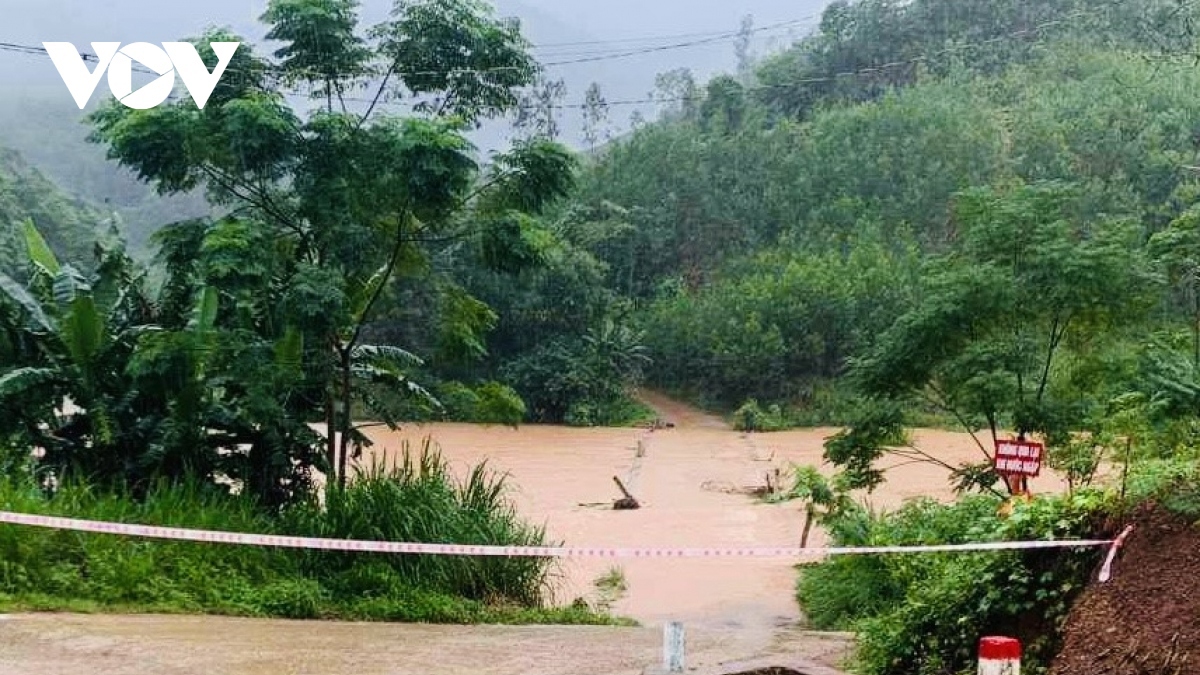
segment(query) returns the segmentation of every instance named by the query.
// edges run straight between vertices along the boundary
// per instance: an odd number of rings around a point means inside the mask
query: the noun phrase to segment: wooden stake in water
[[[669,673],[681,673],[685,671],[685,633],[683,624],[678,622],[671,622],[666,624],[664,631],[664,670]]]

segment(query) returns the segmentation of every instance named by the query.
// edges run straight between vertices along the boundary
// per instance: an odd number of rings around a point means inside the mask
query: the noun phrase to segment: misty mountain
[[[752,50],[759,53],[783,46],[806,29],[826,0],[747,0],[735,4],[709,0],[613,1],[602,3],[574,0],[494,0],[498,15],[518,17],[548,80],[562,80],[565,86],[559,120],[563,142],[583,148],[581,103],[589,86],[596,82],[609,105],[608,120],[601,125],[610,136],[626,131],[633,112],[652,118],[657,108],[646,101],[660,72],[689,67],[700,80],[736,65],[733,36],[745,14],[757,16]],[[149,234],[166,222],[203,215],[209,211],[201,196],[161,198],[129,172],[106,161],[103,149],[85,142],[88,130],[52,63],[44,56],[0,50],[0,146],[13,148],[71,194],[97,204],[101,213],[117,214],[134,249],[142,249]],[[230,27],[264,51],[265,28],[258,20],[268,0],[208,0],[202,3],[159,3],[146,0],[110,0],[104,3],[69,0],[20,1],[6,8],[0,42],[38,46],[45,41],[68,41],[87,51],[92,41],[159,42],[193,36],[212,26]],[[508,144],[513,134],[512,120],[495,120],[472,135],[483,156]],[[368,26],[387,19],[392,0],[364,0],[361,9],[362,24]],[[762,30],[765,26],[792,20],[787,26]],[[101,84],[93,103],[107,90]]]
[[[651,117],[653,105],[622,103],[647,98],[659,73],[679,68],[691,68],[701,80],[735,65],[734,34],[745,15],[753,15],[758,28],[751,48],[760,54],[785,46],[814,26],[826,0],[743,0],[735,4],[716,0],[615,0],[603,3],[581,0],[494,0],[498,15],[518,17],[538,59],[547,65],[546,78],[564,80],[567,106],[581,105],[587,88],[595,81],[611,105],[611,124],[623,128],[634,110]],[[202,3],[159,3],[146,0],[110,0],[104,4],[74,0],[18,0],[17,7],[7,7],[0,41],[37,46],[44,41],[68,41],[85,50],[91,41],[158,42],[194,35],[211,26],[227,26],[257,43],[266,32],[258,20],[268,0],[208,0]],[[0,51],[0,95],[22,98],[34,88],[62,96],[64,114],[74,108],[48,58]],[[361,21],[367,26],[386,19],[393,0],[362,0]],[[567,142],[579,143],[579,111],[566,110],[563,122]],[[504,129],[492,128],[480,144],[491,148],[501,144]],[[783,22],[792,23],[767,30],[762,29]]]
[[[86,266],[91,260],[93,246],[99,237],[105,234],[100,228],[104,221],[104,214],[82,201],[66,194],[40,172],[30,166],[18,153],[0,147],[0,272],[19,275],[23,272],[24,253],[26,249],[23,227],[25,220],[31,220],[59,258]]]

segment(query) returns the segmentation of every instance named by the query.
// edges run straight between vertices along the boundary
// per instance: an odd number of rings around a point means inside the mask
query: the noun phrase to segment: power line
[[[710,31],[705,32],[674,34],[633,38],[619,38],[582,41],[570,41],[566,42],[533,44],[531,48],[535,50],[566,47],[589,46],[612,44],[624,44],[640,42],[652,42],[664,40],[680,40],[719,36],[728,34],[730,31]]]
[[[0,42],[0,51],[9,51],[33,55],[44,56],[50,56],[45,48],[40,46],[27,45],[5,42]],[[135,72],[151,75],[156,77],[162,74],[146,68],[133,64],[130,68]],[[82,60],[95,63],[99,63],[99,57],[94,54],[80,51],[79,54]]]
[[[810,15],[810,16],[774,24],[746,31],[738,31],[726,33],[716,36],[688,41],[629,50],[612,54],[544,63],[544,67],[552,67],[626,58],[633,56],[692,47],[726,41],[770,30],[776,30],[787,27],[792,27],[818,19],[821,15]]]
[[[539,52],[535,55],[542,60],[559,59],[565,60],[583,57],[618,55],[630,50],[627,46],[623,48],[591,49],[583,48],[563,49],[547,52]],[[781,29],[777,33],[764,33],[748,36],[748,41],[752,44],[769,43],[774,40],[795,38],[790,28],[786,33]]]
[[[1077,10],[1056,19],[1043,22],[1029,28],[1014,31],[974,43],[964,43],[915,57],[833,74],[834,75],[803,78],[772,84],[761,84],[745,87],[746,93],[790,88],[811,84],[833,83],[847,78],[874,75],[904,67],[915,66],[949,54],[983,48],[1006,41],[1028,38],[1073,20],[1100,13],[1095,10]],[[607,107],[702,101],[706,98],[706,94],[699,92],[691,96],[667,97],[652,97],[606,101]],[[528,108],[583,109],[591,106],[584,103],[554,104],[547,106],[527,106]],[[408,105],[392,102],[383,102],[382,105]],[[1031,44],[1043,44],[1040,40]]]
[[[817,26],[816,17],[806,17],[777,25],[767,26],[748,32],[739,31],[733,32],[728,31],[686,34],[653,38],[641,38],[624,41],[601,41],[570,43],[558,43],[553,46],[536,46],[531,47],[542,59],[616,55],[627,53],[647,53],[651,50],[666,49],[681,49],[694,46],[735,40],[745,36],[752,41],[760,41],[788,36],[795,28]],[[664,45],[650,44],[641,47],[615,46],[624,42],[660,42],[664,40],[674,40]],[[682,38],[693,38],[683,42],[673,42]],[[614,46],[604,47],[607,43]]]
[[[1078,10],[1034,26],[974,43],[963,43],[924,55],[819,77],[802,78],[768,85],[762,84],[746,87],[747,92],[797,87],[807,84],[831,83],[845,78],[872,75],[902,67],[917,65],[947,54],[977,49],[1010,40],[1018,39],[1042,33],[1049,29],[1083,17],[1100,14],[1102,10]],[[736,32],[694,41],[626,51],[610,56],[546,63],[546,67],[578,63],[587,63],[725,40],[746,33]],[[607,101],[609,107],[703,100],[704,94],[682,97],[653,97]],[[516,67],[499,67],[486,69],[464,69],[441,71],[422,71],[397,73],[402,76],[471,74],[482,75],[516,69]],[[46,56],[45,48],[14,43],[0,42],[0,50]],[[349,97],[342,97],[346,101],[368,103],[376,102],[380,105],[413,108],[417,104]],[[808,20],[808,17],[761,27],[754,32],[774,30]],[[583,103],[570,104],[555,104],[549,107],[556,109],[582,109],[590,106]],[[99,61],[94,54],[80,53],[86,61]],[[286,93],[306,96],[309,92],[292,90]],[[139,72],[158,76],[154,71],[140,68]],[[240,72],[230,67],[226,72]],[[525,106],[530,109],[546,106]],[[276,68],[276,75],[282,74]]]
[[[594,54],[557,61],[546,62],[540,65],[546,68],[628,58],[633,56],[682,49],[732,40],[740,37],[797,26],[818,19],[820,15],[811,15],[805,17],[777,23],[745,31],[735,31],[712,34],[708,37],[689,41],[612,52],[604,51]],[[485,69],[458,69],[443,71],[408,71],[393,73],[400,76],[411,76],[415,77],[441,75],[471,74],[478,75],[524,69],[517,66],[499,66]],[[0,50],[16,51],[29,54],[47,54],[43,47],[4,42],[0,42]],[[99,59],[96,55],[81,51],[80,56],[86,61],[98,63]],[[133,69],[137,72],[152,75],[160,75],[154,71],[134,65]],[[308,74],[319,75],[325,74],[311,69]],[[226,72],[238,72],[235,68]]]

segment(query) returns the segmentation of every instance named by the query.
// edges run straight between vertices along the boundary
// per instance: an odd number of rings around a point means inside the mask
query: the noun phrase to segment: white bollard
[[[678,622],[668,622],[664,629],[664,648],[663,652],[664,664],[664,670],[669,673],[681,673],[685,671],[685,633],[683,624]]]
[[[1004,637],[985,637],[980,640],[979,653],[978,675],[1020,675],[1021,669],[1021,656],[1022,650],[1020,642],[1015,639]]]

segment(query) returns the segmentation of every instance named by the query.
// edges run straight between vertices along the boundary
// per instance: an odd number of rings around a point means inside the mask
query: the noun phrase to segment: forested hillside
[[[114,218],[120,233],[128,242],[132,251],[144,258],[153,253],[150,236],[164,225],[184,219],[206,216],[212,211],[201,195],[161,196],[134,175],[106,159],[104,148],[86,142],[90,131],[79,111],[61,105],[62,91],[56,88],[49,92],[36,90],[31,94],[0,100],[0,146],[16,151],[68,195],[96,206],[108,218]]]
[[[627,422],[645,415],[622,391],[645,375],[654,384],[730,413],[753,398],[764,408],[779,404],[778,424],[846,421],[852,393],[845,376],[853,357],[864,356],[893,323],[928,297],[929,265],[958,254],[967,232],[960,199],[973,190],[990,189],[1002,196],[1056,190],[1080,223],[1131,222],[1154,279],[1185,281],[1184,262],[1148,247],[1152,235],[1174,227],[1175,237],[1190,237],[1188,213],[1200,184],[1194,170],[1200,124],[1197,69],[1175,57],[1188,49],[1188,6],[1165,0],[1129,4],[1064,0],[1044,2],[865,1],[830,5],[814,35],[740,73],[697,84],[683,71],[662,79],[661,93],[673,107],[663,117],[585,157],[569,195],[533,221],[512,222],[489,241],[443,245],[415,281],[394,283],[380,298],[366,335],[427,357],[418,377],[449,405],[403,404],[407,416],[606,424]],[[135,254],[156,252],[149,234],[163,225],[210,213],[196,185],[160,196],[97,146],[78,152],[88,126],[38,112],[36,99],[0,112],[12,123],[3,141],[28,153],[58,181],[105,210],[87,217],[99,224],[115,215]],[[1139,319],[1142,332],[1186,331],[1192,313],[1186,287],[1162,283],[1157,300]],[[502,270],[487,262],[488,246],[521,244],[526,265]],[[68,259],[84,250],[64,248],[68,230],[49,222],[46,237]],[[67,202],[38,199],[41,210]]]
[[[796,466],[779,500],[800,502],[836,546],[904,545],[1086,536],[1125,521],[1131,504],[1154,500],[1195,521],[1200,409],[1200,75],[1194,61],[1197,7],[1175,2],[995,2],[862,0],[828,7],[818,33],[759,64],[757,71],[681,88],[674,111],[608,147],[586,166],[572,202],[560,213],[570,240],[601,261],[606,285],[629,308],[628,323],[644,335],[650,382],[731,415],[738,428],[763,432],[795,425],[837,425],[822,458],[838,472],[828,479],[820,466]],[[968,672],[981,635],[1015,635],[1025,640],[1025,666],[1037,671],[1053,659],[1069,607],[1097,568],[1095,554],[1040,555],[1031,552],[1000,556],[839,557],[802,569],[797,599],[816,627],[858,632],[855,672],[874,675]],[[894,465],[929,464],[948,471],[962,499],[951,507],[920,498],[886,514],[858,501],[889,479],[879,461],[887,456]],[[1031,496],[1024,478],[998,472],[992,461],[999,441],[1013,437],[1045,444],[1043,471],[1053,470],[1067,482],[1066,494]],[[952,467],[908,430],[933,423],[971,432],[979,459]],[[1119,486],[1102,475],[1107,465],[1121,466]]]
[[[1158,288],[1136,320],[1138,333],[1187,329],[1192,311],[1181,302],[1181,288],[1164,283],[1174,264],[1148,245],[1158,232],[1189,236],[1198,185],[1195,165],[1200,127],[1200,70],[1170,58],[1184,19],[1175,3],[951,3],[932,0],[898,5],[881,2],[837,3],[826,12],[821,32],[763,63],[755,77],[719,78],[668,116],[612,146],[584,172],[575,213],[604,212],[608,216],[588,222],[587,248],[605,263],[608,287],[636,302],[652,360],[651,381],[729,410],[752,398],[793,407],[797,421],[840,422],[839,385],[853,357],[865,356],[898,319],[929,305],[933,270],[964,260],[976,222],[1010,220],[1013,227],[1040,209],[1064,210],[1078,245],[1119,227],[1133,249],[1150,258],[1138,289]],[[991,253],[1020,266],[1023,238],[1049,236],[1018,228]],[[1054,314],[1035,318],[987,311],[990,321],[1032,325]],[[996,210],[969,214],[980,190],[991,195]],[[1021,292],[1051,292],[1062,277],[1041,278]],[[1122,340],[1128,324],[1090,340]]]
[[[0,270],[10,274],[17,273],[23,266],[25,243],[22,225],[29,219],[40,230],[55,253],[67,259],[90,261],[96,240],[112,236],[105,224],[106,218],[103,212],[62,192],[56,185],[27,163],[19,154],[0,145]]]
[[[1189,45],[1187,6],[1164,0],[1128,4],[1063,0],[1042,2],[867,1],[831,4],[814,34],[743,72],[699,84],[680,71],[662,80],[661,96],[675,96],[669,113],[586,157],[567,196],[533,220],[512,221],[483,241],[447,243],[410,280],[389,285],[364,331],[370,338],[427,357],[414,372],[444,405],[404,402],[405,416],[607,424],[627,422],[645,414],[622,392],[645,375],[653,383],[729,413],[751,400],[780,407],[775,424],[846,421],[852,392],[845,375],[853,358],[865,356],[894,323],[929,298],[930,267],[962,255],[969,225],[962,201],[975,190],[991,190],[1007,208],[1019,209],[1022,195],[1053,193],[1081,228],[1119,222],[1132,227],[1150,278],[1164,280],[1137,327],[1143,332],[1186,331],[1192,314],[1186,281],[1186,262],[1148,245],[1156,232],[1191,237],[1189,212],[1200,186],[1194,170],[1200,127],[1197,69],[1174,58]],[[7,106],[1,115],[11,121],[4,142],[28,153],[58,181],[104,209],[82,217],[103,227],[114,215],[134,252],[155,253],[149,234],[163,225],[211,213],[197,185],[156,191],[95,147],[78,152],[88,126],[40,112],[35,100]],[[16,217],[33,216],[57,252],[69,259],[89,258],[74,228],[80,217],[61,196],[29,200],[27,185]],[[520,245],[524,262],[517,266],[488,262],[498,246]],[[1130,325],[1110,336],[1124,341]]]

